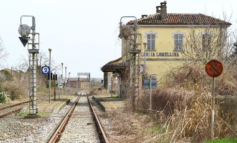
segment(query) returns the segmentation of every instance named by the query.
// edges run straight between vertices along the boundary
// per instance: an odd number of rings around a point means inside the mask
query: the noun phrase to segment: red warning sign
[[[222,71],[223,71],[223,67],[222,63],[217,60],[213,60],[209,61],[206,65],[205,69],[207,74],[212,77],[219,77],[217,76],[221,75]]]

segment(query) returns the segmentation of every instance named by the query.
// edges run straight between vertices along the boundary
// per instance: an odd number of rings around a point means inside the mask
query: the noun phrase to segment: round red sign
[[[217,76],[221,75],[222,71],[223,71],[223,67],[222,63],[217,60],[213,60],[209,61],[206,65],[205,69],[207,74],[212,77],[219,77]]]

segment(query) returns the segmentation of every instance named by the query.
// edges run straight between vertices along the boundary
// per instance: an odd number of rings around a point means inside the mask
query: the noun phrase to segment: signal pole
[[[50,98],[51,94],[51,53],[52,49],[49,48],[48,50],[49,52],[49,65],[50,69],[49,74],[49,102],[50,104],[50,100],[51,96]]]
[[[39,45],[39,39],[38,40],[38,43],[35,42],[35,35],[38,35],[38,38],[39,38],[39,34],[40,33],[35,33],[36,24],[35,23],[35,17],[30,15],[22,15],[20,19],[20,26],[18,30],[19,34],[23,37],[19,37],[19,38],[23,45],[25,48],[25,46],[27,43],[32,45],[32,49],[28,49],[28,51],[31,55],[32,53],[32,78],[31,85],[30,90],[31,88],[30,96],[32,96],[32,114],[36,114],[38,111],[36,104],[36,56],[39,52],[39,49],[36,48],[36,45]],[[31,17],[32,19],[32,25],[31,27],[25,24],[22,24],[22,18],[24,17]],[[32,35],[32,40],[31,38],[32,43],[28,43],[28,41],[31,39],[27,36],[30,34]],[[29,32],[32,30],[32,33]]]
[[[61,63],[62,67],[62,74],[60,75],[62,75],[61,79],[63,80],[63,63]],[[62,85],[62,96],[63,94],[63,83]]]
[[[54,100],[56,100],[56,73],[55,71],[53,76],[54,84]]]
[[[69,92],[70,90],[70,73],[69,71],[69,77],[68,82]]]
[[[67,67],[65,67],[65,81],[66,79]],[[66,89],[67,85],[66,87],[66,81],[65,84],[65,96],[66,94]]]

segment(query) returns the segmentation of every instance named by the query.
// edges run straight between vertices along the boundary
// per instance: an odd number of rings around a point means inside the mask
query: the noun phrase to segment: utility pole
[[[62,71],[61,78],[63,82],[63,63],[61,63],[62,67]],[[63,94],[63,83],[62,85],[62,96]]]
[[[145,77],[146,71],[146,47],[147,43],[144,42],[143,44],[144,46],[144,66],[143,73]]]
[[[112,81],[112,74],[114,73],[111,73],[111,98],[112,96],[112,84],[113,86]]]
[[[58,97],[60,100],[60,86],[58,86],[59,92],[59,97]]]
[[[51,94],[51,53],[52,49],[49,48],[48,50],[49,52],[49,65],[50,69],[49,76],[49,102],[50,104],[50,100],[51,96],[50,98]]]
[[[120,33],[125,40],[127,40],[129,35],[131,37],[131,48],[130,52],[132,59],[131,57],[130,63],[132,66],[132,73],[129,74],[132,74],[132,85],[131,90],[132,106],[134,112],[137,105],[139,93],[139,74],[138,67],[140,67],[139,62],[139,55],[141,50],[138,49],[138,47],[140,44],[141,43],[137,43],[137,35],[140,33],[137,33],[137,18],[134,16],[124,16],[120,18]],[[135,18],[134,22],[134,26],[131,30],[130,27],[127,27],[127,32],[124,33],[122,29],[122,18],[126,18],[124,17],[129,18]],[[129,34],[128,33],[127,35],[128,31],[132,32]],[[138,54],[138,58],[137,56]]]
[[[53,76],[54,84],[54,100],[56,100],[56,71]]]
[[[150,74],[150,113],[152,113],[152,76]]]
[[[70,72],[69,73],[68,86],[69,88],[68,88],[70,92]]]
[[[145,80],[146,72],[146,47],[147,43],[144,42],[143,44],[144,46],[144,62],[143,73],[143,77]],[[144,87],[144,98],[145,96],[145,91],[146,91]]]
[[[65,67],[65,81],[67,77],[66,78],[67,71],[67,67]],[[67,93],[66,94],[66,89],[67,87],[65,82],[65,96]]]

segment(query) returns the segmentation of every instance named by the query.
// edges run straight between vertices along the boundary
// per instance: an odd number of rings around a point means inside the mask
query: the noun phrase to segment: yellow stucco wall
[[[190,30],[195,30],[196,34],[197,35],[198,35],[206,30],[206,28],[194,28],[192,29],[188,27],[178,28],[170,28],[150,27],[141,27],[137,30],[142,34],[142,40],[143,42],[147,42],[147,38],[145,37],[145,33],[150,31],[155,32],[157,32],[157,36],[155,39],[155,43],[156,51],[152,51],[155,52],[177,52],[175,51],[174,50],[174,39],[172,34],[179,31],[180,32],[184,34],[183,43],[187,42],[186,41],[187,36],[191,35],[190,34]],[[213,28],[208,31],[215,32],[216,30],[216,28]],[[144,52],[144,48],[143,47],[141,48],[142,52]],[[179,54],[179,58],[183,57],[181,56],[183,55]],[[165,58],[163,57],[154,57],[157,58]],[[167,58],[174,58],[172,57],[164,57]],[[201,37],[199,37],[200,39],[198,40],[201,40]],[[149,51],[148,52],[149,54]]]
[[[151,51],[147,51],[145,52],[149,55],[147,56],[146,57],[146,67],[147,67],[146,71],[148,75],[152,74],[156,74],[158,79],[158,80],[165,79],[164,75],[169,72],[172,68],[179,66],[181,66],[183,62],[182,52],[174,50],[174,39],[173,34],[180,33],[180,34],[184,34],[183,41],[183,45],[185,45],[186,39],[190,34],[190,32],[191,28],[187,26],[188,27],[179,27],[173,28],[176,26],[170,27],[144,27],[140,26],[138,30],[141,34],[141,39],[138,41],[141,42],[141,46],[139,46],[139,50],[140,48],[141,50],[140,58],[143,60],[139,63],[144,65],[143,57],[144,59],[144,48],[143,43],[148,41],[147,40],[146,36],[145,38],[146,32],[154,32],[158,35],[155,39],[155,48],[156,50]],[[123,56],[122,57],[122,61],[126,61],[125,54],[124,50],[126,49],[125,46],[125,40],[123,40],[122,48],[122,52]],[[195,28],[196,35],[201,35],[201,32],[205,32],[206,28],[205,27],[203,28]],[[203,38],[200,36],[198,36],[199,40]],[[212,30],[214,31],[217,29],[215,28]],[[129,44],[126,46],[131,47]]]
[[[181,61],[149,61],[147,62],[146,63],[147,69],[146,69],[149,75],[156,75],[159,83],[162,83],[167,76],[166,74],[169,74],[169,72],[172,68],[183,65]]]

